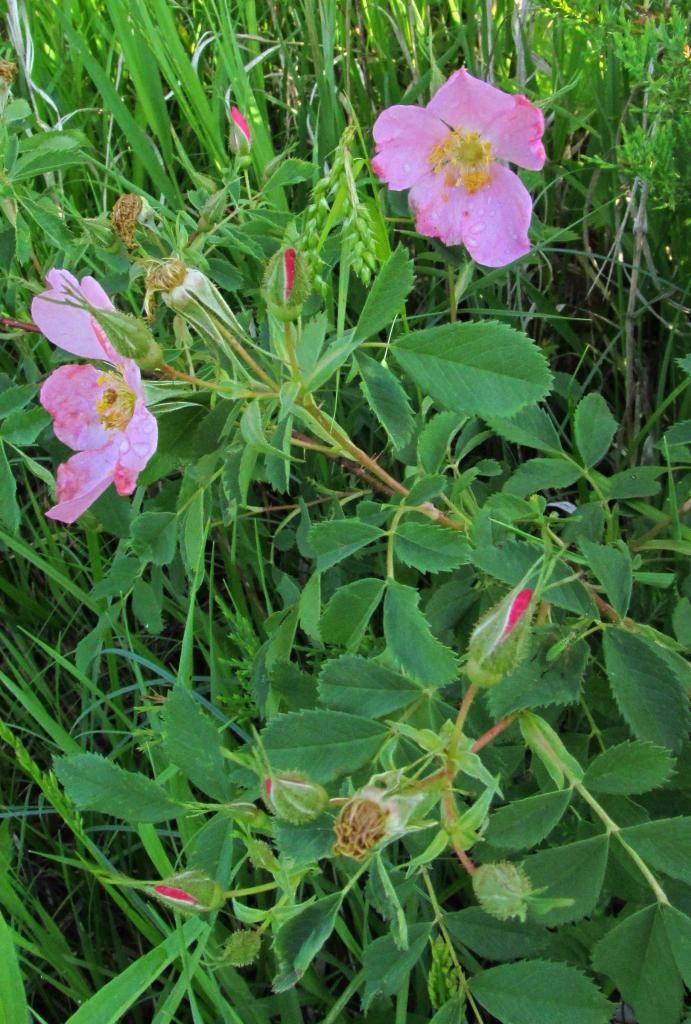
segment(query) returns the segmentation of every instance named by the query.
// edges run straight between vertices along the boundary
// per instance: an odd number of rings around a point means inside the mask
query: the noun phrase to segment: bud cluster
[[[375,237],[374,226],[371,214],[367,206],[358,202],[345,220],[343,226],[343,235],[350,254],[351,267],[361,281],[363,285],[368,286],[377,267],[377,262],[375,254]]]

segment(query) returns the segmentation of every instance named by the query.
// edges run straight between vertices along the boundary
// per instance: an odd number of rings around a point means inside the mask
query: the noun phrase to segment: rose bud
[[[323,787],[310,781],[305,775],[295,772],[283,772],[266,779],[264,785],[267,806],[280,818],[293,824],[305,823],[319,816],[328,804],[328,795]]]
[[[241,157],[248,156],[251,150],[251,132],[248,123],[237,107],[233,106],[230,110],[231,125],[229,136],[229,145],[234,154]]]
[[[468,648],[468,657],[464,669],[472,684],[478,687],[488,687],[499,683],[522,659],[530,628],[532,615],[531,610],[533,590],[526,587],[518,592],[513,592],[487,612],[476,625],[470,637]]]
[[[311,291],[312,280],[308,261],[306,255],[292,247],[286,247],[278,250],[270,260],[263,280],[262,293],[270,310],[279,320],[288,321],[296,319],[300,314],[304,303]]]
[[[179,873],[152,886],[151,892],[159,900],[180,911],[193,914],[211,912],[219,909],[225,903],[225,895],[222,886],[201,871],[191,870]]]

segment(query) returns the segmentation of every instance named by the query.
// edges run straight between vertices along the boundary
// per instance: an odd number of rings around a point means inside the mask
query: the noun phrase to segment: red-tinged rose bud
[[[507,673],[516,667],[522,659],[531,623],[532,588],[524,588],[517,593],[513,592],[487,612],[476,625],[470,637],[465,671],[472,684],[479,687],[488,687],[499,683]]]
[[[177,874],[152,886],[151,891],[156,898],[182,912],[195,914],[214,911],[220,908],[226,900],[222,887],[215,881],[200,871],[192,870]]]
[[[312,283],[309,263],[304,253],[290,246],[278,250],[269,262],[264,279],[262,289],[265,300],[271,312],[281,321],[290,321],[296,319],[300,314],[302,307],[310,292]]]
[[[251,131],[246,120],[237,107],[233,106],[230,110],[231,125],[229,136],[229,144],[232,151],[239,156],[248,156],[251,150]]]
[[[319,785],[314,783],[301,773],[293,772],[275,773],[264,781],[267,806],[281,819],[294,824],[299,824],[312,820],[324,811],[328,803],[328,793]]]

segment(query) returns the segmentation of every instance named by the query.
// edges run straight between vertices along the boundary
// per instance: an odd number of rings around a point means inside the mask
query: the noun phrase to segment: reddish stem
[[[499,721],[474,742],[471,748],[471,752],[475,753],[487,745],[509,726],[514,720],[516,716],[513,715]]]
[[[26,332],[41,333],[41,329],[36,325],[30,322],[26,322],[10,318],[0,317],[0,325],[25,331]]]

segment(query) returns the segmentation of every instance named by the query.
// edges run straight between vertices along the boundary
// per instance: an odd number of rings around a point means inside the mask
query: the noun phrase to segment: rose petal
[[[448,135],[448,128],[435,116],[430,115],[429,110],[415,106],[397,105],[384,110],[377,119],[373,127],[373,135],[376,143],[377,151],[372,161],[372,168],[381,180],[385,181],[393,191],[412,187],[421,177],[429,172],[429,154],[432,148]]]
[[[40,393],[40,402],[53,418],[54,433],[63,443],[76,450],[97,449],[108,443],[112,435],[101,423],[96,405],[103,394],[105,386],[104,375],[92,365],[68,364],[60,367],[49,376],[42,386]]]
[[[72,354],[87,358],[100,359],[110,359],[94,329],[91,315],[87,309],[82,308],[77,304],[81,301],[89,301],[76,278],[66,270],[52,269],[45,278],[51,287],[33,299],[31,309],[33,320],[49,340],[58,347]],[[86,285],[90,294],[96,294],[92,286]]]
[[[523,95],[513,96],[514,105],[511,110],[494,120],[485,130],[485,138],[492,143],[494,156],[502,160],[509,161],[527,169],[541,170],[544,165],[546,154],[541,140],[544,129],[544,118],[542,112]]]
[[[511,112],[515,104],[514,97],[471,75],[463,68],[451,75],[445,84],[441,86],[425,109],[452,127],[465,132],[476,131],[483,135],[488,126],[498,118]]]
[[[147,409],[142,400],[137,402],[132,418],[120,438],[117,450],[117,463],[114,474],[114,483],[119,494],[128,495],[134,491],[139,474],[145,467],[156,450],[158,437],[157,422],[155,418]]]
[[[416,216],[416,229],[419,233],[432,237],[438,237],[448,245],[462,244],[463,237],[464,189],[447,185],[443,172],[426,174],[411,190],[409,196],[409,204]]]
[[[107,488],[112,481],[117,457],[117,442],[111,443],[99,449],[79,452],[58,467],[57,482],[57,493],[58,503],[46,512],[47,517],[69,524],[74,522]]]
[[[531,197],[518,177],[506,167],[495,163],[490,170],[490,183],[472,194],[464,192],[463,229],[463,243],[476,263],[490,267],[500,267],[512,262],[531,250],[527,233],[532,213]]]

